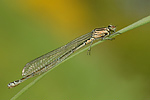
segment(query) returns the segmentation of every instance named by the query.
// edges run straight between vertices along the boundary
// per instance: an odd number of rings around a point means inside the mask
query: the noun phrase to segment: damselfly
[[[24,77],[19,80],[12,82],[11,81],[8,85],[8,88],[11,88],[16,86],[28,79],[34,76],[40,75],[41,74],[51,69],[56,66],[56,65],[60,63],[67,58],[73,53],[79,49],[83,47],[87,44],[92,44],[93,41],[98,39],[102,40],[109,36],[116,31],[116,26],[110,25],[108,27],[96,28],[91,32],[81,36],[77,38],[63,46],[52,51],[42,56],[37,58],[26,64],[22,71],[22,76]]]

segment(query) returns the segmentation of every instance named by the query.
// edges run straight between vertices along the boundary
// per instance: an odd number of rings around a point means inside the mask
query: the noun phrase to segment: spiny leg
[[[91,49],[92,44],[94,40],[92,40],[90,44],[89,48],[87,52],[87,55],[90,55]]]

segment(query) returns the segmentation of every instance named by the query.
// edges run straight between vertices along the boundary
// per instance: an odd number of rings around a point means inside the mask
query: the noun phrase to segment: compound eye
[[[108,26],[109,28],[113,26],[114,25],[110,25]]]
[[[108,27],[110,30],[111,31],[115,32],[116,28],[116,26],[110,25]]]

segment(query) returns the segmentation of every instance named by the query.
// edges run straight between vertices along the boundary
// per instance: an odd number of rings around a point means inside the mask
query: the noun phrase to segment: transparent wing
[[[33,76],[41,74],[46,71],[50,69],[56,65],[61,62],[66,58],[74,52],[71,52],[74,48],[83,43],[88,39],[92,37],[92,32],[91,32],[89,33],[88,33],[77,38],[63,46],[52,51],[46,54],[35,59],[30,62],[28,62],[25,66],[22,71],[22,76],[24,77],[31,74],[36,73]]]

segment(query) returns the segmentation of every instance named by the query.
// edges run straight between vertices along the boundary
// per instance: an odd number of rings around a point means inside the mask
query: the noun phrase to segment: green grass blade
[[[128,31],[140,26],[150,22],[150,16],[149,16],[147,17],[146,17],[128,26],[120,30],[113,34],[109,37],[108,36],[108,40],[110,38],[116,37],[114,36],[121,35],[117,33],[121,33],[121,34]],[[29,84],[19,91],[15,96],[11,98],[11,100],[15,100],[16,99],[21,95],[32,86],[44,76],[49,72],[52,70],[50,70],[48,71],[43,74],[39,76]],[[77,55],[82,52],[90,48],[88,47],[87,47],[83,49],[78,52],[77,52],[73,54],[65,60],[62,62],[62,63],[68,60],[74,56]],[[100,43],[105,41],[104,39],[103,41],[99,41],[93,44],[92,43],[92,47]],[[57,67],[58,66],[59,66],[59,64],[55,66],[53,69]]]

